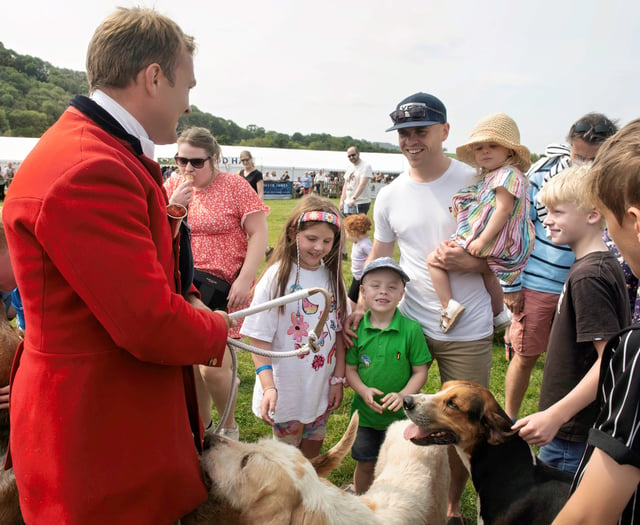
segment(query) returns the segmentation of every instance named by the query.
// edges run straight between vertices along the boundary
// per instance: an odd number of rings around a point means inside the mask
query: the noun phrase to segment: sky
[[[106,0],[29,0],[3,2],[0,42],[17,53],[39,57],[57,67],[84,71],[86,48],[97,25],[118,6],[149,6],[174,19],[186,33],[196,37],[197,51],[194,60],[197,85],[192,91],[190,102],[202,111],[230,120],[243,127],[254,125],[282,133],[326,133],[371,141],[397,143],[397,132],[384,132],[391,124],[389,114],[401,99],[420,90],[435,95],[446,105],[451,129],[444,147],[451,152],[466,140],[476,122],[486,115],[502,111],[514,118],[520,129],[522,143],[540,155],[547,144],[564,140],[572,123],[590,111],[602,112],[621,126],[640,116],[640,66],[640,2],[629,0],[541,0],[526,2],[510,0],[326,0],[317,3],[306,0],[207,0],[110,1]]]

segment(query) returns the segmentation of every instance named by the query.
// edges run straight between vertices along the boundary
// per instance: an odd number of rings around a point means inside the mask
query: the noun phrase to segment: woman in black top
[[[253,157],[252,157],[250,152],[245,150],[240,153],[240,161],[244,168],[238,173],[245,178],[256,192],[262,201],[264,199],[264,187],[263,176],[261,172],[255,168]]]

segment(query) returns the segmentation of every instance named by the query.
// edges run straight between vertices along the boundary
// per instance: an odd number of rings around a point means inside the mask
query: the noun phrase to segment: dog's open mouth
[[[457,443],[458,439],[456,435],[450,431],[446,430],[427,431],[411,422],[404,431],[404,438],[412,441],[414,444],[422,446],[431,445],[445,445]]]

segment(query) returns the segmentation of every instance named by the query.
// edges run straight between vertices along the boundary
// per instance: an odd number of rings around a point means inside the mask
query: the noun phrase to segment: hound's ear
[[[509,438],[518,432],[511,429],[512,423],[510,419],[502,409],[498,405],[498,411],[491,410],[484,413],[482,420],[483,424],[487,430],[487,442],[491,445],[496,445],[504,443]]]
[[[263,487],[258,489],[255,501],[247,508],[243,508],[241,514],[239,521],[241,525],[252,525],[256,524],[273,525],[289,525],[294,523],[291,518],[295,510],[302,505],[302,496],[298,490],[284,479],[276,477],[269,482],[270,486],[266,491]],[[278,486],[282,490],[274,490],[274,486]]]
[[[299,513],[298,508],[304,510],[301,505],[301,500],[293,509],[287,504],[290,502],[282,502],[281,506],[272,504],[262,505],[258,504],[243,510],[239,519],[239,525],[253,525],[257,524],[272,525],[300,525],[308,523],[303,519],[304,512]],[[293,516],[299,514],[300,519],[296,521]]]
[[[285,522],[288,524],[295,525],[330,525],[332,522],[324,512],[317,510],[314,511],[307,509],[302,504],[293,510],[289,521]]]

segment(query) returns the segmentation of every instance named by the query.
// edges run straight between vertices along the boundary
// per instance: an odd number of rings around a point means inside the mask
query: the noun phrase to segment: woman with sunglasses
[[[193,127],[184,130],[177,139],[178,152],[175,158],[178,169],[164,184],[171,203],[181,204],[189,209],[187,221],[191,231],[191,241],[196,277],[194,281],[199,288],[204,302],[212,309],[234,311],[250,306],[250,290],[267,247],[268,232],[266,217],[269,211],[247,181],[236,175],[218,170],[218,165],[221,154],[221,148],[209,130],[201,127]],[[223,412],[231,387],[230,355],[226,355],[220,368],[201,366],[200,372],[220,416]],[[238,439],[239,433],[232,409],[223,425],[222,434],[228,437]],[[210,403],[201,387],[200,394],[201,417],[205,426],[211,421]],[[231,337],[239,337],[240,322],[235,329],[228,330]]]
[[[262,200],[264,200],[264,185],[263,174],[255,167],[254,160],[250,152],[245,150],[240,153],[240,161],[243,167],[239,172],[239,173],[251,186]]]

